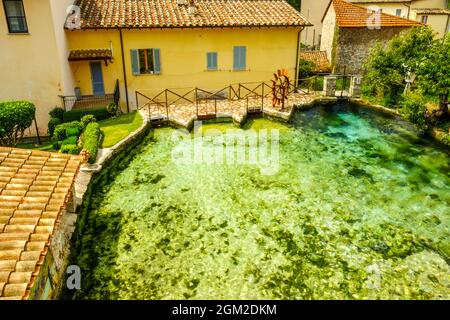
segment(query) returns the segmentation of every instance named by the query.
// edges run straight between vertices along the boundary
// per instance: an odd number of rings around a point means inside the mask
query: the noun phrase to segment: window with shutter
[[[148,49],[135,49],[131,50],[132,68],[133,75],[148,74],[161,74],[161,66],[160,49],[152,48]]]
[[[245,70],[246,68],[246,47],[244,46],[235,46],[233,49],[233,61],[234,59],[233,65],[233,69],[236,70]]]
[[[207,55],[207,70],[217,70],[218,68],[218,56],[217,52],[208,52]]]

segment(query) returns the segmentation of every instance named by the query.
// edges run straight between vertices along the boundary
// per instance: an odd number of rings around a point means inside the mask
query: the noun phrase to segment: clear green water
[[[252,120],[245,129],[274,128],[280,130],[279,157],[279,172],[275,175],[263,175],[258,165],[200,164],[179,164],[172,162],[172,150],[181,144],[170,139],[174,129],[156,129],[95,187],[81,243],[81,253],[74,262],[82,266],[82,288],[74,297],[80,299],[375,299],[423,299],[450,298],[450,164],[448,150],[441,149],[428,140],[421,139],[407,123],[362,109],[336,105],[332,108],[321,107],[305,112],[298,112],[290,126],[263,119]],[[205,125],[202,130],[214,128],[223,131],[234,127],[230,124]],[[213,143],[220,135],[203,143],[212,149],[222,147],[222,143]]]

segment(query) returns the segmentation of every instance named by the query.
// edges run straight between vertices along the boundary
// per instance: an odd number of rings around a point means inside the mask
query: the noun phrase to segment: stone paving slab
[[[220,100],[195,103],[183,103],[175,105],[171,105],[166,109],[165,107],[153,105],[142,109],[152,120],[157,119],[163,120],[168,118],[170,123],[177,127],[191,128],[194,120],[198,120],[197,113],[199,117],[216,115],[218,117],[231,117],[237,125],[242,125],[247,117],[248,110],[256,110],[262,108],[264,113],[268,115],[284,121],[288,121],[292,115],[295,106],[301,105],[310,104],[318,97],[318,93],[291,93],[283,109],[279,106],[275,107],[272,106],[272,97],[266,97],[263,99],[260,97],[250,97],[240,100]]]

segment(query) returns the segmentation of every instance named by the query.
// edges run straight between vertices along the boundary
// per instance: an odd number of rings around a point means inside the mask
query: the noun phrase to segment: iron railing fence
[[[185,104],[194,105],[199,118],[210,116],[217,113],[218,105],[221,101],[228,100],[229,102],[245,100],[248,113],[257,112],[262,112],[265,104],[268,104],[266,99],[272,97],[272,83],[269,81],[261,82],[235,83],[217,90],[206,90],[198,87],[165,89],[159,91],[151,90],[136,90],[135,94],[136,96],[137,110],[147,108],[149,112],[152,110],[159,114],[164,115],[168,118],[169,114],[169,107],[174,106],[179,106]],[[289,93],[300,92],[308,94],[314,91],[323,91],[316,88],[319,81],[316,76],[305,79],[301,79],[301,85],[296,86],[291,82],[289,86]],[[203,112],[205,104],[213,104],[214,108],[214,113],[208,112]],[[250,100],[260,100],[260,105],[256,106],[249,103]]]
[[[78,96],[76,95],[60,96],[62,100],[62,106],[65,111],[69,111],[73,109],[84,110],[88,110],[100,108],[103,108],[113,102],[117,105],[119,105],[120,99],[120,91],[119,82],[120,81],[116,80],[114,91],[115,92],[102,95],[84,95]]]

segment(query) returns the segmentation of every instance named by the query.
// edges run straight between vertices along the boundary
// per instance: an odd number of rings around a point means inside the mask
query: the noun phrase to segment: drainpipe
[[[402,4],[408,8],[407,15],[407,19],[410,19],[410,7],[412,6],[405,3]]]
[[[300,41],[301,31],[305,28],[300,28],[302,29],[298,32],[297,41],[296,57],[295,74],[295,87],[297,87],[298,83],[298,75],[299,57]]]
[[[126,73],[125,62],[124,53],[123,42],[122,29],[120,28],[118,28],[120,36],[121,53],[122,59],[122,64],[124,81],[125,89],[126,104],[127,108],[127,113],[131,112],[130,111],[129,104],[128,89]]]

